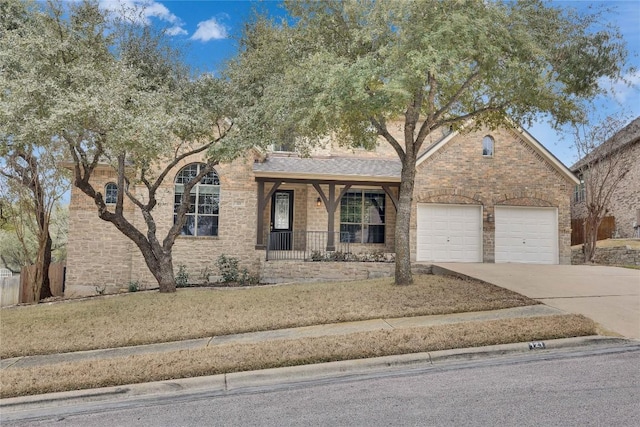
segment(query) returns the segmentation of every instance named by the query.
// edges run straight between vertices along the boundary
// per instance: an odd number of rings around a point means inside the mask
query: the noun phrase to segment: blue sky
[[[249,18],[254,7],[266,9],[269,13],[279,15],[283,13],[278,1],[193,0],[186,1],[178,0],[100,0],[102,7],[114,10],[124,4],[129,6],[147,4],[144,19],[148,23],[164,26],[177,42],[187,46],[187,60],[200,71],[214,72],[224,66],[224,61],[236,52],[236,37],[242,29],[243,24]],[[615,12],[606,15],[607,21],[617,25],[626,41],[629,52],[628,65],[640,69],[640,0],[602,1],[554,1],[556,5],[571,7],[587,12],[590,7],[606,6],[615,8]],[[610,114],[625,113],[631,118],[640,116],[640,71],[626,75],[631,87],[621,82],[602,81],[603,85],[612,91],[611,95],[597,99],[594,105],[594,120]],[[576,158],[571,139],[553,130],[543,117],[527,130],[559,159],[569,166],[575,162]]]

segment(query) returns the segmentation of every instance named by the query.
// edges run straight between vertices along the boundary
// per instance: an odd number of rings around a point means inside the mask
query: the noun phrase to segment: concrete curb
[[[377,330],[435,326],[446,324],[496,320],[508,318],[525,318],[565,314],[563,311],[541,304],[522,306],[486,311],[436,315],[417,316],[404,318],[384,318],[328,324],[243,333],[186,340],[115,348],[90,350],[46,355],[22,356],[0,360],[0,370],[12,367],[24,368],[59,363],[103,359],[137,355],[203,348],[211,346],[233,343],[255,343],[274,340],[287,340],[325,336],[334,336],[352,333]]]
[[[412,366],[434,367],[452,362],[469,361],[494,358],[511,355],[538,352],[546,352],[551,355],[553,350],[567,350],[593,347],[640,346],[640,342],[627,339],[597,336],[588,336],[544,341],[544,349],[531,349],[529,343],[515,343],[482,347],[457,349],[332,362],[216,375],[118,386],[0,399],[0,410],[5,414],[22,411],[90,402],[103,402],[147,396],[169,395],[187,391],[192,393],[205,391],[213,393],[221,393],[277,385],[297,384],[325,379],[345,377],[355,377],[396,368]]]

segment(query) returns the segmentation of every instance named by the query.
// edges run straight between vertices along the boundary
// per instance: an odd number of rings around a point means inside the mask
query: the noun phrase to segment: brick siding
[[[416,203],[448,203],[481,205],[483,209],[483,262],[495,262],[495,224],[487,220],[489,214],[496,216],[494,210],[495,205],[515,206],[556,207],[558,211],[558,233],[559,263],[568,265],[571,259],[570,246],[570,197],[574,184],[561,174],[543,157],[532,149],[518,133],[504,129],[494,131],[482,130],[457,136],[417,167],[411,225],[411,247],[416,248]],[[494,155],[489,157],[482,156],[482,140],[485,135],[491,135],[494,139]],[[415,251],[411,254],[415,258]]]
[[[565,264],[571,262],[569,200],[574,185],[530,147],[517,132],[501,131],[480,131],[456,136],[417,168],[411,227],[412,252],[415,259],[416,203],[470,203],[483,205],[483,257],[485,262],[494,262],[494,224],[486,220],[496,205],[531,206],[552,206],[558,209],[559,262]],[[206,271],[217,276],[216,259],[222,254],[238,258],[241,268],[247,268],[252,275],[261,275],[265,278],[287,278],[287,266],[294,267],[310,279],[340,279],[369,277],[393,270],[393,264],[357,263],[303,263],[303,268],[289,262],[264,262],[265,251],[255,249],[256,239],[257,187],[252,168],[255,153],[251,152],[230,164],[217,165],[216,169],[221,181],[219,237],[177,237],[173,252],[174,268],[184,264],[193,282],[201,281]],[[142,287],[156,287],[155,282],[136,246],[110,224],[99,219],[94,202],[74,188],[71,197],[68,254],[67,295],[96,294],[96,286],[107,286],[107,293],[125,289],[130,281],[138,281]],[[318,194],[313,185],[284,183],[279,189],[294,191],[294,231],[327,231],[327,213],[324,206],[316,206]],[[199,159],[191,157],[180,164],[158,192],[158,204],[153,213],[158,229],[158,237],[163,238],[173,221],[174,176],[182,167]],[[386,220],[385,243],[376,245],[352,245],[352,253],[364,253],[376,251],[393,252],[396,213],[392,201],[386,196]],[[329,146],[327,153],[334,150],[342,155],[396,157],[395,153],[384,141],[377,152],[372,153]],[[98,190],[115,180],[115,174],[105,167],[94,176],[93,182]],[[494,157],[482,157],[482,138],[489,133],[495,138]],[[144,232],[144,223],[141,215],[126,201],[125,208],[128,218]],[[262,213],[267,233],[270,221],[270,201]],[[335,215],[335,231],[340,229],[339,206]],[[272,187],[267,182],[264,194]],[[398,128],[394,130],[401,137],[402,130]],[[328,186],[322,186],[324,192],[328,195]],[[440,134],[432,136],[434,140],[440,139]],[[341,189],[338,185],[336,197]]]
[[[607,216],[614,216],[616,224],[616,231],[613,237],[622,238],[633,238],[635,231],[633,227],[634,222],[638,222],[637,213],[640,208],[640,142],[637,141],[616,154],[628,161],[629,171],[617,187],[611,198],[609,209]],[[586,218],[586,209],[585,202],[576,203],[572,201],[571,210],[571,216],[575,219]]]

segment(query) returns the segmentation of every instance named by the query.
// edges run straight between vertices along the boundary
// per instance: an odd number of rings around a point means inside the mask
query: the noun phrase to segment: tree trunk
[[[583,251],[585,259],[585,263],[592,263],[594,257],[597,244],[598,229],[602,221],[602,218],[591,216],[589,214],[585,220],[585,241],[583,245]]]
[[[47,231],[43,256],[42,269],[42,279],[40,291],[40,300],[48,298],[53,296],[50,283],[49,270],[51,263],[52,258],[51,254],[52,250],[52,240],[49,233]]]
[[[397,210],[395,234],[395,250],[396,254],[395,265],[395,285],[409,285],[413,283],[411,268],[410,233],[411,214],[415,174],[415,160],[408,155],[403,163]]]
[[[173,268],[172,258],[171,254],[163,253],[160,257],[156,257],[153,251],[148,247],[139,247],[149,269],[158,283],[160,292],[163,293],[169,293],[176,292],[176,283]]]

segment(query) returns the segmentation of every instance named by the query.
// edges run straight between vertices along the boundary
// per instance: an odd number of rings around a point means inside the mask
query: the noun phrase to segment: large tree
[[[68,174],[58,166],[62,150],[61,144],[47,138],[43,141],[35,139],[21,139],[15,131],[28,120],[30,116],[20,116],[21,110],[17,106],[13,121],[5,120],[0,125],[0,183],[4,187],[1,196],[6,209],[4,213],[13,212],[12,217],[6,219],[17,244],[5,249],[9,263],[19,262],[19,266],[34,265],[33,274],[26,279],[37,301],[52,296],[49,278],[49,267],[52,261],[53,245],[50,228],[54,211],[59,206],[59,202],[69,185]],[[10,34],[21,35],[26,34],[21,30],[31,21],[24,7],[21,3],[9,2],[0,6],[0,39],[11,40]],[[16,62],[6,56],[8,52],[3,51],[0,55],[3,60],[1,83],[5,82],[4,77],[14,72],[21,72],[22,68],[15,68]],[[11,90],[9,85],[3,86],[5,91]],[[44,150],[42,142],[48,147]],[[12,108],[4,104],[4,108]]]
[[[14,253],[21,262],[21,266],[34,265],[33,273],[27,280],[36,301],[53,296],[50,285],[49,272],[54,247],[51,232],[54,211],[59,207],[60,200],[69,187],[68,174],[56,164],[60,159],[55,150],[38,150],[37,144],[30,144],[15,146],[9,141],[2,139],[0,143],[0,182],[4,187],[2,198],[13,213],[10,222],[20,246],[12,248]]]
[[[191,197],[183,197],[177,209],[176,220],[163,238],[157,235],[157,225],[153,212],[158,203],[158,191],[166,178],[183,160],[193,155],[203,156],[205,166],[183,187],[186,195],[219,161],[230,160],[244,148],[221,143],[232,126],[226,111],[225,83],[210,76],[194,77],[188,71],[176,50],[171,48],[164,34],[139,25],[135,19],[117,18],[100,9],[96,1],[69,3],[49,1],[44,9],[15,0],[8,2],[20,12],[20,18],[3,24],[0,40],[1,63],[5,64],[0,82],[4,89],[0,96],[0,134],[14,145],[39,144],[45,149],[55,142],[64,144],[74,177],[72,184],[95,202],[99,218],[110,223],[136,244],[162,292],[173,292],[176,288],[172,259],[172,247],[185,221]],[[102,188],[95,188],[92,178],[100,164],[110,164],[117,176],[117,200],[114,207],[107,206]],[[144,223],[137,227],[133,217],[126,215],[125,200],[135,206]]]
[[[598,79],[604,76],[614,79],[619,78],[626,51],[616,30],[602,25],[598,15],[583,15],[535,0],[507,2],[417,0],[413,1],[330,0],[324,1],[285,2],[289,18],[277,22],[259,14],[244,30],[239,56],[230,63],[229,74],[243,109],[237,120],[242,134],[257,140],[274,143],[286,135],[294,135],[303,149],[319,143],[329,136],[344,144],[372,146],[380,138],[393,146],[402,164],[395,237],[396,261],[395,280],[397,284],[411,284],[409,228],[417,158],[429,134],[439,128],[467,129],[528,123],[539,114],[547,114],[560,124],[581,119],[582,102],[599,93]],[[398,139],[393,136],[390,125],[402,121],[403,136]]]
[[[603,219],[610,211],[612,197],[633,165],[638,159],[633,158],[631,152],[625,149],[625,145],[633,139],[638,130],[637,123],[633,122],[627,126],[629,120],[625,115],[609,116],[598,122],[587,125],[579,124],[574,127],[574,144],[579,160],[572,168],[582,181],[578,193],[583,200],[576,205],[575,209],[580,209],[584,215],[584,236],[583,251],[585,258],[585,262],[592,262],[594,257],[598,238],[598,230]]]

